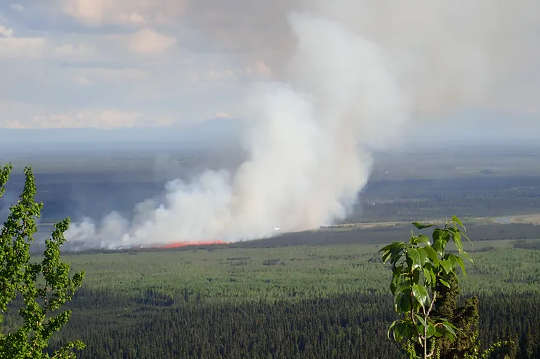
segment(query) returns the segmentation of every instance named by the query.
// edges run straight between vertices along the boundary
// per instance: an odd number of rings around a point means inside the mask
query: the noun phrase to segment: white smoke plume
[[[393,66],[378,46],[349,31],[337,23],[307,15],[294,14],[288,19],[297,39],[297,49],[289,67],[290,79],[288,83],[262,83],[254,85],[242,115],[251,122],[244,140],[248,158],[234,173],[209,170],[188,182],[175,180],[167,184],[165,198],[161,204],[150,200],[141,203],[135,208],[133,219],[129,221],[116,213],[109,213],[97,226],[89,218],[72,226],[66,235],[74,247],[115,248],[160,245],[173,242],[216,240],[234,241],[272,235],[277,225],[285,232],[312,228],[344,218],[357,198],[358,191],[367,183],[371,164],[370,149],[383,147],[395,139],[400,127],[408,119],[408,106],[393,76]]]

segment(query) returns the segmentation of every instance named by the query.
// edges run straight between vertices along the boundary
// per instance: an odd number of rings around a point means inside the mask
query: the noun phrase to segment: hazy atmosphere
[[[80,248],[109,248],[160,245],[172,242],[211,240],[232,241],[259,238],[283,232],[311,229],[343,220],[354,212],[357,196],[368,182],[373,164],[373,151],[390,153],[412,148],[439,148],[475,145],[493,148],[517,143],[534,144],[540,131],[539,110],[540,72],[538,38],[540,27],[538,1],[453,3],[418,1],[404,3],[348,1],[199,2],[195,1],[67,1],[7,2],[0,5],[0,98],[2,146],[5,159],[23,164],[29,153],[40,153],[34,164],[38,170],[53,157],[57,168],[64,170],[99,153],[105,164],[120,153],[144,153],[158,177],[168,179],[162,190],[134,204],[129,213],[119,213],[117,205],[98,215],[80,214],[67,234],[70,242]],[[200,158],[192,163],[189,171],[174,171],[174,152],[193,151]]]
[[[475,0],[1,0],[0,5],[0,358],[161,359],[539,359],[540,351],[540,0]]]
[[[66,152],[152,149],[156,145],[234,148],[229,159],[235,166],[205,166],[203,158],[198,164],[199,171],[167,183],[160,201],[152,197],[137,204],[128,218],[112,209],[98,218],[85,217],[71,227],[67,238],[83,247],[125,247],[198,240],[234,240],[264,237],[280,231],[298,231],[332,223],[349,215],[361,189],[367,183],[372,165],[371,151],[457,143],[506,144],[512,141],[534,141],[540,128],[537,94],[540,89],[538,34],[538,2],[464,2],[459,6],[429,1],[405,3],[343,1],[269,2],[208,4],[192,1],[65,1],[5,3],[0,7],[0,70],[2,77],[0,101],[5,152],[48,151],[61,159]]]

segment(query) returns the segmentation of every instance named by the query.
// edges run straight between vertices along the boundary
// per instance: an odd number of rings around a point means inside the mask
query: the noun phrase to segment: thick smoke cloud
[[[113,211],[97,224],[88,219],[73,225],[67,234],[72,245],[81,248],[90,247],[113,248],[160,245],[173,242],[211,240],[240,240],[272,235],[279,226],[283,232],[312,228],[344,218],[355,201],[358,191],[366,184],[371,166],[370,149],[383,147],[395,139],[400,127],[407,119],[409,111],[406,100],[397,84],[392,64],[388,62],[388,55],[376,45],[349,31],[338,23],[304,14],[294,14],[288,18],[296,39],[296,50],[288,69],[288,82],[254,83],[241,113],[250,122],[243,142],[249,157],[234,173],[208,170],[190,181],[175,180],[167,184],[165,199],[161,204],[150,200],[141,203],[135,208],[133,218],[129,221]]]
[[[538,68],[540,49],[535,38],[540,28],[540,2],[532,0],[514,2],[494,0],[460,1],[446,1],[416,0],[404,2],[386,1],[363,1],[343,0],[335,2],[317,0],[306,2],[317,12],[347,25],[390,52],[394,57],[399,68],[398,80],[408,94],[416,112],[432,116],[470,108],[481,108],[518,113],[539,113],[538,102],[531,99],[534,93],[531,89],[540,86]]]
[[[289,79],[285,63],[295,48],[295,38],[282,21],[283,13],[294,10],[312,13],[342,24],[352,31],[375,43],[387,52],[399,84],[408,95],[413,112],[436,122],[438,116],[470,109],[482,109],[524,116],[535,115],[534,122],[538,123],[539,103],[536,99],[540,86],[538,34],[540,30],[540,2],[536,0],[508,1],[498,0],[454,1],[429,0],[394,1],[382,0],[296,0],[290,1],[277,0],[269,2],[251,2],[247,7],[245,1],[230,1],[221,5],[207,2],[195,1],[187,8],[192,24],[206,33],[209,39],[232,51],[241,47],[253,59],[263,60],[278,78]],[[528,119],[520,119],[521,123],[526,123]],[[491,120],[485,119],[487,127]]]

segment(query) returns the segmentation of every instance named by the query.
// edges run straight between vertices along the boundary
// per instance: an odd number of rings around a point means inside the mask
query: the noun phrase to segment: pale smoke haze
[[[352,33],[337,23],[307,15],[294,14],[288,19],[297,39],[296,52],[290,63],[288,82],[254,83],[241,113],[250,123],[243,141],[249,157],[234,173],[209,170],[188,182],[176,180],[167,183],[163,202],[145,201],[136,206],[133,218],[129,221],[113,211],[96,224],[89,218],[73,225],[66,235],[73,246],[81,248],[119,248],[137,246],[150,246],[184,241],[220,240],[233,241],[274,235],[276,225],[283,231],[294,231],[312,228],[344,218],[356,199],[358,192],[367,182],[371,165],[369,149],[383,147],[396,139],[401,125],[406,121],[409,113],[407,103],[395,81],[391,64],[387,62],[387,57],[378,46]]]

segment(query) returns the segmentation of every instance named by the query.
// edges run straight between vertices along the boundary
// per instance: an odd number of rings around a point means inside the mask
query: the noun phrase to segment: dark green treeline
[[[325,298],[286,302],[202,303],[199,297],[187,292],[179,296],[174,296],[152,290],[145,290],[138,298],[130,298],[114,292],[99,292],[82,289],[72,305],[74,315],[67,328],[55,339],[59,344],[70,338],[79,337],[87,344],[87,349],[79,354],[81,358],[362,358],[400,358],[397,348],[385,337],[388,325],[394,318],[391,297],[377,294],[351,294]],[[483,343],[490,343],[499,338],[510,338],[516,341],[515,347],[505,351],[513,358],[540,358],[540,299],[532,294],[480,296],[481,339]],[[499,353],[493,358],[502,358],[504,353]]]

